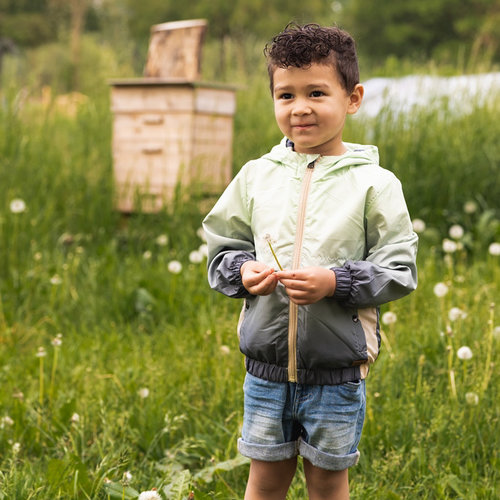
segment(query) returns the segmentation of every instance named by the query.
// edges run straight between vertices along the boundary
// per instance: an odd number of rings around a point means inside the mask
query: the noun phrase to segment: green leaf
[[[104,483],[104,488],[106,492],[111,498],[115,498],[129,500],[135,500],[139,497],[139,492],[134,489],[130,487],[125,487],[120,483],[112,482]]]
[[[214,479],[214,474],[224,471],[230,471],[240,466],[248,464],[251,461],[247,458],[242,456],[236,456],[238,457],[229,460],[212,465],[203,469],[194,475],[194,479],[198,481],[202,481],[206,483],[211,483]]]

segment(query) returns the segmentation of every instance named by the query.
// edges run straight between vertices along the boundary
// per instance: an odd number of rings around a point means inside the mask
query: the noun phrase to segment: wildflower
[[[139,496],[138,500],[161,500],[161,496],[159,495],[155,489],[153,489],[153,490],[141,492]]]
[[[207,241],[204,229],[201,226],[197,231],[196,233],[199,238],[203,241],[205,242]]]
[[[46,357],[47,353],[44,347],[39,347],[36,354],[36,357],[41,358]]]
[[[385,312],[382,316],[382,322],[386,325],[391,325],[397,322],[397,316],[394,312],[388,311],[389,312]]]
[[[448,287],[445,283],[439,282],[434,287],[433,291],[436,296],[440,298],[445,296],[448,292],[449,291]]]
[[[127,472],[124,472],[122,480],[123,485],[128,485],[132,479],[133,477],[130,471],[125,471]]]
[[[56,286],[61,284],[62,282],[62,281],[61,277],[57,274],[55,274],[55,275],[51,277],[50,282],[52,285]]]
[[[62,334],[60,333],[58,333],[55,338],[51,341],[51,343],[54,347],[58,347],[62,345]]]
[[[168,271],[174,274],[179,274],[182,270],[182,265],[179,261],[175,260],[172,261],[168,263]]]
[[[189,261],[194,264],[197,264],[202,262],[204,257],[202,253],[198,250],[193,250],[195,251],[191,251],[189,255]]]
[[[202,244],[198,249],[198,250],[205,258],[208,257],[208,245],[206,244]]]
[[[10,203],[10,209],[11,213],[17,214],[24,213],[26,210],[26,205],[24,201],[24,200],[17,198],[18,199],[13,199]]]
[[[21,449],[21,444],[19,442],[15,442],[12,446],[12,451],[15,455],[19,453]]]
[[[442,243],[442,248],[445,253],[452,253],[456,252],[458,247],[456,242],[449,239],[445,238]]]
[[[479,402],[479,397],[476,393],[472,392],[467,392],[465,395],[465,399],[467,404],[473,406],[477,405]]]
[[[426,229],[426,223],[421,219],[415,218],[412,222],[413,229],[415,233],[423,233]]]
[[[79,414],[75,412],[75,413],[72,414],[70,421],[74,424],[78,424],[80,422],[80,418]]]
[[[73,244],[75,240],[74,236],[72,234],[65,232],[59,237],[58,242],[60,244],[65,246],[69,246]]]
[[[464,212],[468,214],[471,214],[476,212],[478,208],[476,201],[470,200],[464,204]]]
[[[462,360],[469,360],[472,358],[473,354],[471,349],[467,346],[463,346],[458,349],[457,353],[457,357]]]
[[[452,307],[449,312],[448,315],[449,320],[453,322],[459,319],[464,319],[467,317],[467,313],[457,307]]]
[[[4,429],[7,426],[12,426],[14,425],[14,421],[9,415],[2,417],[0,420],[0,429]]]
[[[33,257],[35,261],[40,261],[42,258],[42,253],[40,252],[36,252]]]
[[[146,250],[143,254],[143,259],[146,260],[150,260],[152,256],[152,252],[148,250]]]
[[[490,255],[495,256],[499,256],[500,254],[500,243],[498,242],[494,242],[489,245],[488,251]]]
[[[142,388],[138,390],[138,394],[140,398],[144,399],[148,397],[150,393],[149,389],[147,388]]]
[[[230,352],[230,348],[226,345],[221,345],[220,348],[220,352],[224,355],[228,355]]]
[[[493,335],[496,339],[500,340],[500,325],[495,327],[493,331]]]
[[[463,237],[464,233],[464,229],[459,224],[455,224],[450,227],[449,232],[450,237],[456,240],[460,239]]]
[[[166,234],[162,234],[158,236],[155,241],[158,246],[166,246],[168,243],[168,237]]]

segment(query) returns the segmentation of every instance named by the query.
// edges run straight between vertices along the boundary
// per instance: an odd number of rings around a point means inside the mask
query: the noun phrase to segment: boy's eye
[[[317,90],[316,91],[312,91],[311,94],[312,97],[320,97],[324,95],[325,94],[321,91]]]
[[[292,97],[294,96],[290,93],[283,93],[279,95],[279,98],[282,99],[286,99],[286,100],[294,98]]]

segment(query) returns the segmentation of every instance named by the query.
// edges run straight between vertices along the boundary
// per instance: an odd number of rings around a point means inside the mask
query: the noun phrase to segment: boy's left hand
[[[315,303],[323,298],[332,296],[336,287],[336,278],[335,274],[332,270],[320,267],[313,266],[295,270],[285,270],[276,272],[275,275],[284,286],[291,301],[299,305],[305,305]]]

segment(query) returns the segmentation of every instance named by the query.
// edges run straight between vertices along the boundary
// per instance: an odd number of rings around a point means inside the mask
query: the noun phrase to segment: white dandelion
[[[205,258],[208,257],[208,245],[206,244],[202,244],[198,249],[198,250]]]
[[[39,347],[35,356],[39,358],[42,358],[47,356],[47,353],[44,347]]]
[[[189,257],[189,261],[194,264],[198,264],[202,262],[204,258],[204,255],[198,250],[194,250],[190,252]]]
[[[140,493],[138,500],[161,500],[161,496],[158,494],[156,490],[151,490],[147,491],[144,491]]]
[[[11,427],[14,425],[14,421],[10,416],[6,415],[0,419],[0,429],[4,429],[6,427]]]
[[[449,320],[453,322],[456,321],[460,319],[464,319],[467,317],[467,313],[461,309],[457,307],[452,307],[449,311],[448,316]]]
[[[426,223],[421,219],[417,218],[412,221],[412,226],[415,233],[423,233],[426,229]]]
[[[488,250],[489,254],[493,256],[499,256],[500,254],[500,243],[498,242],[494,242],[490,244]]]
[[[57,286],[61,284],[62,283],[62,279],[57,273],[50,278],[50,283],[55,286]]]
[[[386,325],[391,325],[396,323],[397,321],[397,316],[394,312],[390,311],[386,311],[382,316],[382,323],[384,323]]]
[[[476,393],[472,392],[467,392],[465,395],[465,400],[468,405],[474,406],[478,405],[479,401],[479,397]]]
[[[152,252],[150,250],[146,250],[143,254],[143,259],[146,260],[150,260],[152,257]]]
[[[500,324],[499,326],[495,326],[493,330],[493,335],[495,339],[500,340]]]
[[[168,237],[166,234],[162,234],[158,236],[155,241],[158,246],[166,246],[168,243]]]
[[[23,199],[17,198],[18,199],[13,199],[10,203],[10,209],[11,213],[17,214],[24,213],[26,210],[26,205]]]
[[[205,232],[203,228],[201,226],[196,232],[197,236],[203,241],[206,242],[207,240]]]
[[[436,296],[440,298],[444,297],[448,292],[449,290],[448,286],[445,283],[439,282],[434,287],[433,291]]]
[[[71,423],[76,424],[78,424],[80,421],[80,416],[77,412],[73,413],[70,419]]]
[[[168,271],[173,274],[179,274],[182,270],[182,265],[179,261],[175,260],[172,261],[168,263]]]
[[[454,239],[458,240],[462,238],[464,234],[464,230],[463,227],[458,224],[455,224],[450,227],[449,232],[449,236]]]
[[[15,455],[19,453],[21,449],[21,444],[18,442],[14,442],[12,446],[12,451]]]
[[[230,354],[230,348],[226,345],[221,345],[220,347],[220,351],[223,355],[227,355]]]
[[[464,212],[468,214],[472,214],[476,212],[478,208],[478,206],[476,202],[472,200],[468,200],[464,205]]]
[[[145,387],[143,388],[141,388],[138,390],[138,394],[141,399],[144,399],[148,397],[150,393],[149,389]]]
[[[52,339],[51,343],[54,347],[58,347],[62,345],[62,334],[60,333],[58,334],[57,334],[55,338]]]
[[[473,356],[472,350],[467,346],[463,346],[458,349],[457,353],[457,357],[462,360],[470,360]]]
[[[445,238],[442,243],[442,248],[445,253],[453,253],[457,251],[458,247],[456,242],[452,240]]]

